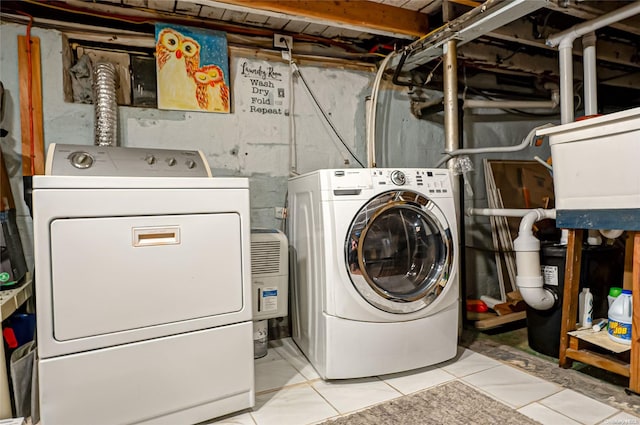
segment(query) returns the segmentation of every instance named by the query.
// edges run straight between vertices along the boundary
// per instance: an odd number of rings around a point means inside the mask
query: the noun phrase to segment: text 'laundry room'
[[[0,425],[240,424],[244,425],[495,424],[640,424],[640,0],[370,0],[350,1],[138,0],[12,0],[0,2],[0,313]]]

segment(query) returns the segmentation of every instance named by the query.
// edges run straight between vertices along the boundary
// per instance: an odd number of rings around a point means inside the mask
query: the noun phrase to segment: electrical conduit
[[[294,83],[294,78],[297,68],[293,60],[292,53],[292,47],[288,45],[288,44],[285,38],[285,45],[287,46],[289,67],[289,144],[289,177],[291,177],[299,175],[297,168],[297,156],[296,133],[295,119],[294,112],[295,108]]]
[[[536,127],[530,131],[520,144],[512,146],[477,148],[459,149],[448,152],[446,152],[444,157],[436,164],[436,168],[439,167],[451,158],[456,156],[468,154],[494,153],[513,152],[521,151],[532,144],[535,134],[537,130],[553,126],[554,125],[549,123],[538,127]]]
[[[375,136],[377,101],[381,80],[388,63],[397,53],[394,51],[385,57],[378,69],[373,85],[369,103],[369,112],[367,118],[366,128],[367,150],[367,168],[376,168],[375,156]]]
[[[444,115],[445,151],[446,155],[460,149],[459,131],[458,100],[457,55],[457,41],[453,40],[449,40],[444,47],[444,60],[443,92]],[[452,179],[453,188],[452,186],[453,193],[457,195],[459,191],[458,179]],[[455,165],[453,160],[448,165],[449,170],[453,172]],[[460,209],[456,208],[458,218]]]

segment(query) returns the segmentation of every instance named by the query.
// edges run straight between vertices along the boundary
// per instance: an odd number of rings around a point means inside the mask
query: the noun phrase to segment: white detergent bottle
[[[590,327],[594,324],[592,323],[593,317],[592,318],[593,311],[593,296],[589,288],[583,288],[582,292],[579,295],[579,308],[578,321],[579,327]]]
[[[614,301],[608,311],[608,335],[610,339],[616,342],[628,345],[631,345],[632,329],[632,290],[622,290],[622,292]]]

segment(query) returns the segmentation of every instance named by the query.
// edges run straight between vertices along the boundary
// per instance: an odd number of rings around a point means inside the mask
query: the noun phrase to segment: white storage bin
[[[544,129],[537,132],[537,136],[548,136],[551,147],[556,208],[560,210],[587,210],[640,209],[640,107],[619,112]]]

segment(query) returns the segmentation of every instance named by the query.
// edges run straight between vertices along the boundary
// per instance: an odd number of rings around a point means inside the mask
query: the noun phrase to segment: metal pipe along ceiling
[[[450,152],[459,148],[458,117],[458,101],[457,78],[457,45],[455,40],[447,41],[444,58],[444,106],[445,148],[445,152]]]

